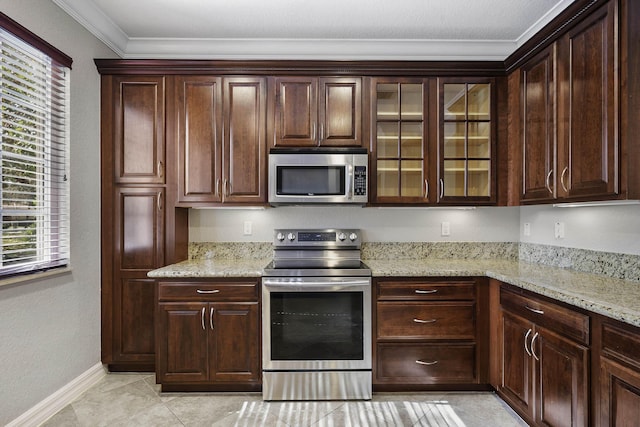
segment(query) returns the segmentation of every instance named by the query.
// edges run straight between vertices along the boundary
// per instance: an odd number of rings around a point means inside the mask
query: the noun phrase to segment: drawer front
[[[158,297],[160,301],[254,301],[258,299],[258,284],[255,282],[223,282],[219,283],[213,282],[160,282],[158,286]]]
[[[417,384],[469,384],[477,382],[475,364],[475,345],[471,344],[400,344],[382,343],[377,345],[377,363],[376,380],[380,382],[387,382]]]
[[[377,307],[377,339],[475,339],[475,303],[471,302],[447,303],[398,302],[378,302]]]
[[[475,284],[471,282],[447,283],[415,282],[401,282],[385,281],[377,283],[377,298],[380,300],[475,300]]]
[[[567,336],[585,344],[589,344],[589,317],[585,315],[559,305],[530,296],[526,296],[502,289],[500,298],[502,306],[512,312],[532,321],[538,325],[545,327],[553,331]]]
[[[620,327],[608,322],[602,323],[602,350],[606,355],[613,356],[637,367],[640,369],[640,332],[638,332],[638,328],[634,328],[630,326]]]

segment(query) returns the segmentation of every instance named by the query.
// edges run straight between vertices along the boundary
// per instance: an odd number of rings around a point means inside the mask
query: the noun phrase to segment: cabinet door
[[[209,307],[211,319],[210,324],[211,331],[209,342],[210,361],[212,370],[211,379],[215,382],[246,382],[259,381],[260,375],[260,334],[259,307],[258,302],[252,303],[211,303]]]
[[[495,91],[492,79],[439,79],[440,129],[440,144],[438,166],[438,203],[494,203],[496,195],[495,167]]]
[[[221,179],[221,169],[222,165],[221,154],[222,146],[221,115],[221,79],[209,76],[190,76],[186,77],[176,77],[176,102],[177,118],[179,181],[178,202],[222,202]]]
[[[599,426],[604,427],[636,427],[640,418],[640,371],[631,369],[611,360],[607,358],[600,358],[600,410],[601,414]]]
[[[114,179],[116,183],[135,183],[158,184],[164,183],[165,155],[164,119],[165,111],[165,90],[164,77],[130,76],[114,77],[113,92],[113,127],[115,158]]]
[[[317,78],[307,77],[276,77],[275,82],[276,99],[275,112],[275,129],[276,135],[275,146],[317,146],[317,133],[318,101],[317,103],[318,82]]]
[[[374,108],[374,115],[372,123],[372,150],[374,157],[372,163],[376,171],[373,180],[375,203],[428,203],[430,194],[428,145],[428,85],[425,79],[373,79],[371,90],[372,104]]]
[[[555,109],[554,68],[554,46],[550,46],[522,67],[522,128],[523,160],[522,164],[523,178],[522,201],[541,201],[554,199],[555,194],[557,175],[555,171],[556,165],[556,158],[554,116]]]
[[[362,119],[361,101],[361,78],[321,78],[319,84],[319,116],[318,120],[319,128],[318,142],[322,146],[361,146]]]
[[[558,43],[558,75],[559,91],[558,119],[559,145],[564,148],[559,154],[560,187],[559,194],[564,197],[599,197],[618,194],[619,188],[619,151],[617,110],[616,105],[618,96],[616,87],[617,77],[617,38],[615,32],[616,1],[610,1],[566,34]]]
[[[542,425],[575,427],[588,425],[589,413],[588,348],[553,333],[546,329],[538,328],[538,339],[531,344],[533,356],[538,358],[536,364],[537,398],[535,412],[536,421]]]
[[[502,382],[500,390],[505,398],[518,411],[532,418],[533,412],[533,395],[534,391],[532,379],[533,371],[532,362],[533,360],[526,347],[534,335],[532,323],[503,310],[502,314],[503,344],[503,352],[501,356],[502,370]]]
[[[266,80],[262,78],[225,78],[224,83],[224,158],[223,185],[225,202],[251,202],[255,203],[266,202],[266,185],[265,181],[266,173]]]
[[[208,305],[201,303],[160,303],[159,308],[157,360],[156,370],[158,377],[158,382],[164,383],[177,382],[195,382],[206,381],[209,377],[209,357],[207,353],[207,338],[210,331]]]

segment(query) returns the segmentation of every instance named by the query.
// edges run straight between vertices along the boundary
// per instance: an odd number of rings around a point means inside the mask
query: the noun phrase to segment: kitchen
[[[100,252],[99,211],[100,177],[94,172],[100,168],[99,147],[99,79],[93,59],[118,57],[50,2],[3,2],[1,10],[31,29],[36,29],[54,45],[59,46],[74,58],[72,102],[72,175],[84,177],[72,182],[73,255],[84,259],[74,264],[72,274],[28,285],[3,289],[0,301],[3,323],[3,376],[5,380],[0,401],[8,405],[0,411],[8,422],[100,362],[100,281],[96,272],[100,271]],[[610,206],[570,209],[554,208],[548,205],[537,206],[483,207],[468,210],[368,207],[321,208],[283,207],[260,210],[215,210],[197,209],[189,211],[189,234],[191,242],[270,242],[275,228],[304,227],[311,218],[321,227],[363,228],[366,242],[517,242],[556,247],[583,249],[640,256],[638,245],[640,231],[637,206]],[[559,240],[554,235],[556,223],[565,223],[565,237]],[[442,225],[449,222],[450,236],[442,236]],[[245,225],[248,221],[252,232],[245,235]],[[525,224],[529,224],[529,235],[525,235]]]

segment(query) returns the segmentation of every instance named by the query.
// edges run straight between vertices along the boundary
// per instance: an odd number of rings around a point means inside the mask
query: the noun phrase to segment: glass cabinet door
[[[489,80],[474,82],[445,81],[440,82],[441,121],[440,128],[441,137],[439,187],[439,201],[454,200],[459,203],[461,197],[470,202],[491,201],[494,191],[492,187],[493,166],[492,162],[493,150],[492,85]]]
[[[428,196],[427,181],[425,166],[427,160],[425,138],[425,113],[426,85],[421,81],[391,81],[379,79],[374,81],[375,128],[374,128],[376,180],[377,184],[376,202],[397,202],[401,201],[424,202]]]

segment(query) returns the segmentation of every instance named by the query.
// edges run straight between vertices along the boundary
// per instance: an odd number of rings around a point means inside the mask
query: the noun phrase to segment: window
[[[58,60],[59,52],[2,14],[0,20],[0,216],[1,231],[0,252],[0,277],[43,270],[66,265],[69,261],[69,124],[69,79],[70,59]]]

